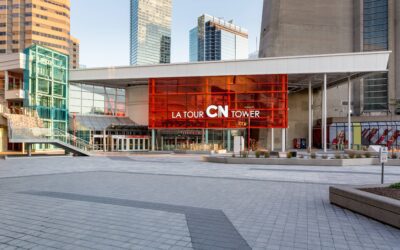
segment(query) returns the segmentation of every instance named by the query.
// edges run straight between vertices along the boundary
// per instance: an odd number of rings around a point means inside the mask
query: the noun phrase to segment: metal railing
[[[94,151],[94,147],[88,142],[80,138],[61,130],[56,129],[52,129],[52,137],[63,142],[76,147],[82,150],[87,151]]]
[[[10,138],[14,140],[25,140],[30,141],[39,140],[42,142],[46,143],[47,140],[50,144],[58,141],[80,149],[84,151],[93,151],[93,147],[90,143],[79,138],[75,136],[65,132],[57,129],[43,128],[11,128],[9,130],[10,134]]]

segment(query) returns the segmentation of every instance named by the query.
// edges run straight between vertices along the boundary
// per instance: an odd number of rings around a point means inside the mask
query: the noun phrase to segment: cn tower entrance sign
[[[229,106],[227,105],[223,106],[211,105],[207,107],[206,111],[194,111],[172,112],[172,118],[175,119],[199,119],[207,117],[208,118],[260,118],[260,115],[261,111],[257,110],[249,110],[251,111],[243,110],[245,111],[237,110],[229,110]]]

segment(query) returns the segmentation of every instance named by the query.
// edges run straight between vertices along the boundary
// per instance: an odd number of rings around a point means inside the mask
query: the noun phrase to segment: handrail
[[[16,128],[8,130],[12,133],[10,133],[10,139],[20,140],[38,139],[46,141],[58,141],[67,144],[85,151],[93,151],[93,146],[89,143],[77,137],[58,129],[44,128]]]
[[[88,142],[82,139],[64,131],[54,128],[53,130],[53,134],[57,139],[61,139],[61,141],[63,141],[73,146],[83,149],[87,151],[93,151],[94,149],[92,145]]]

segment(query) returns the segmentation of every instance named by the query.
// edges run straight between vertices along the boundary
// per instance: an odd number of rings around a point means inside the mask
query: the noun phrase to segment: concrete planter
[[[371,158],[353,159],[312,159],[290,158],[236,158],[230,157],[208,156],[203,157],[204,161],[216,163],[235,164],[243,164],[266,165],[283,165],[306,166],[356,166],[375,165],[379,164],[378,159]]]
[[[202,154],[206,154],[208,155],[212,152],[210,151],[205,150],[203,151],[199,151],[183,150],[174,150],[173,153],[178,154],[197,154],[201,155]]]
[[[400,166],[400,159],[389,159],[388,163],[385,165],[392,166]]]
[[[359,189],[364,188],[387,187],[387,185],[377,185],[373,186],[336,186],[330,187],[329,194],[330,201],[331,203],[350,210],[364,215],[387,224],[391,225],[395,227],[400,228],[400,201],[398,200],[382,196],[359,190]]]

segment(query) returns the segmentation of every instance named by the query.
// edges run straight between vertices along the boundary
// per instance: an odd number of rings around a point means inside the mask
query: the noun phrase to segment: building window
[[[389,49],[388,28],[388,0],[364,0],[363,19],[364,23],[363,30],[363,51],[381,51]],[[388,110],[388,76],[387,72],[382,74],[376,74],[364,79],[364,111],[368,112],[375,111],[384,111]]]

